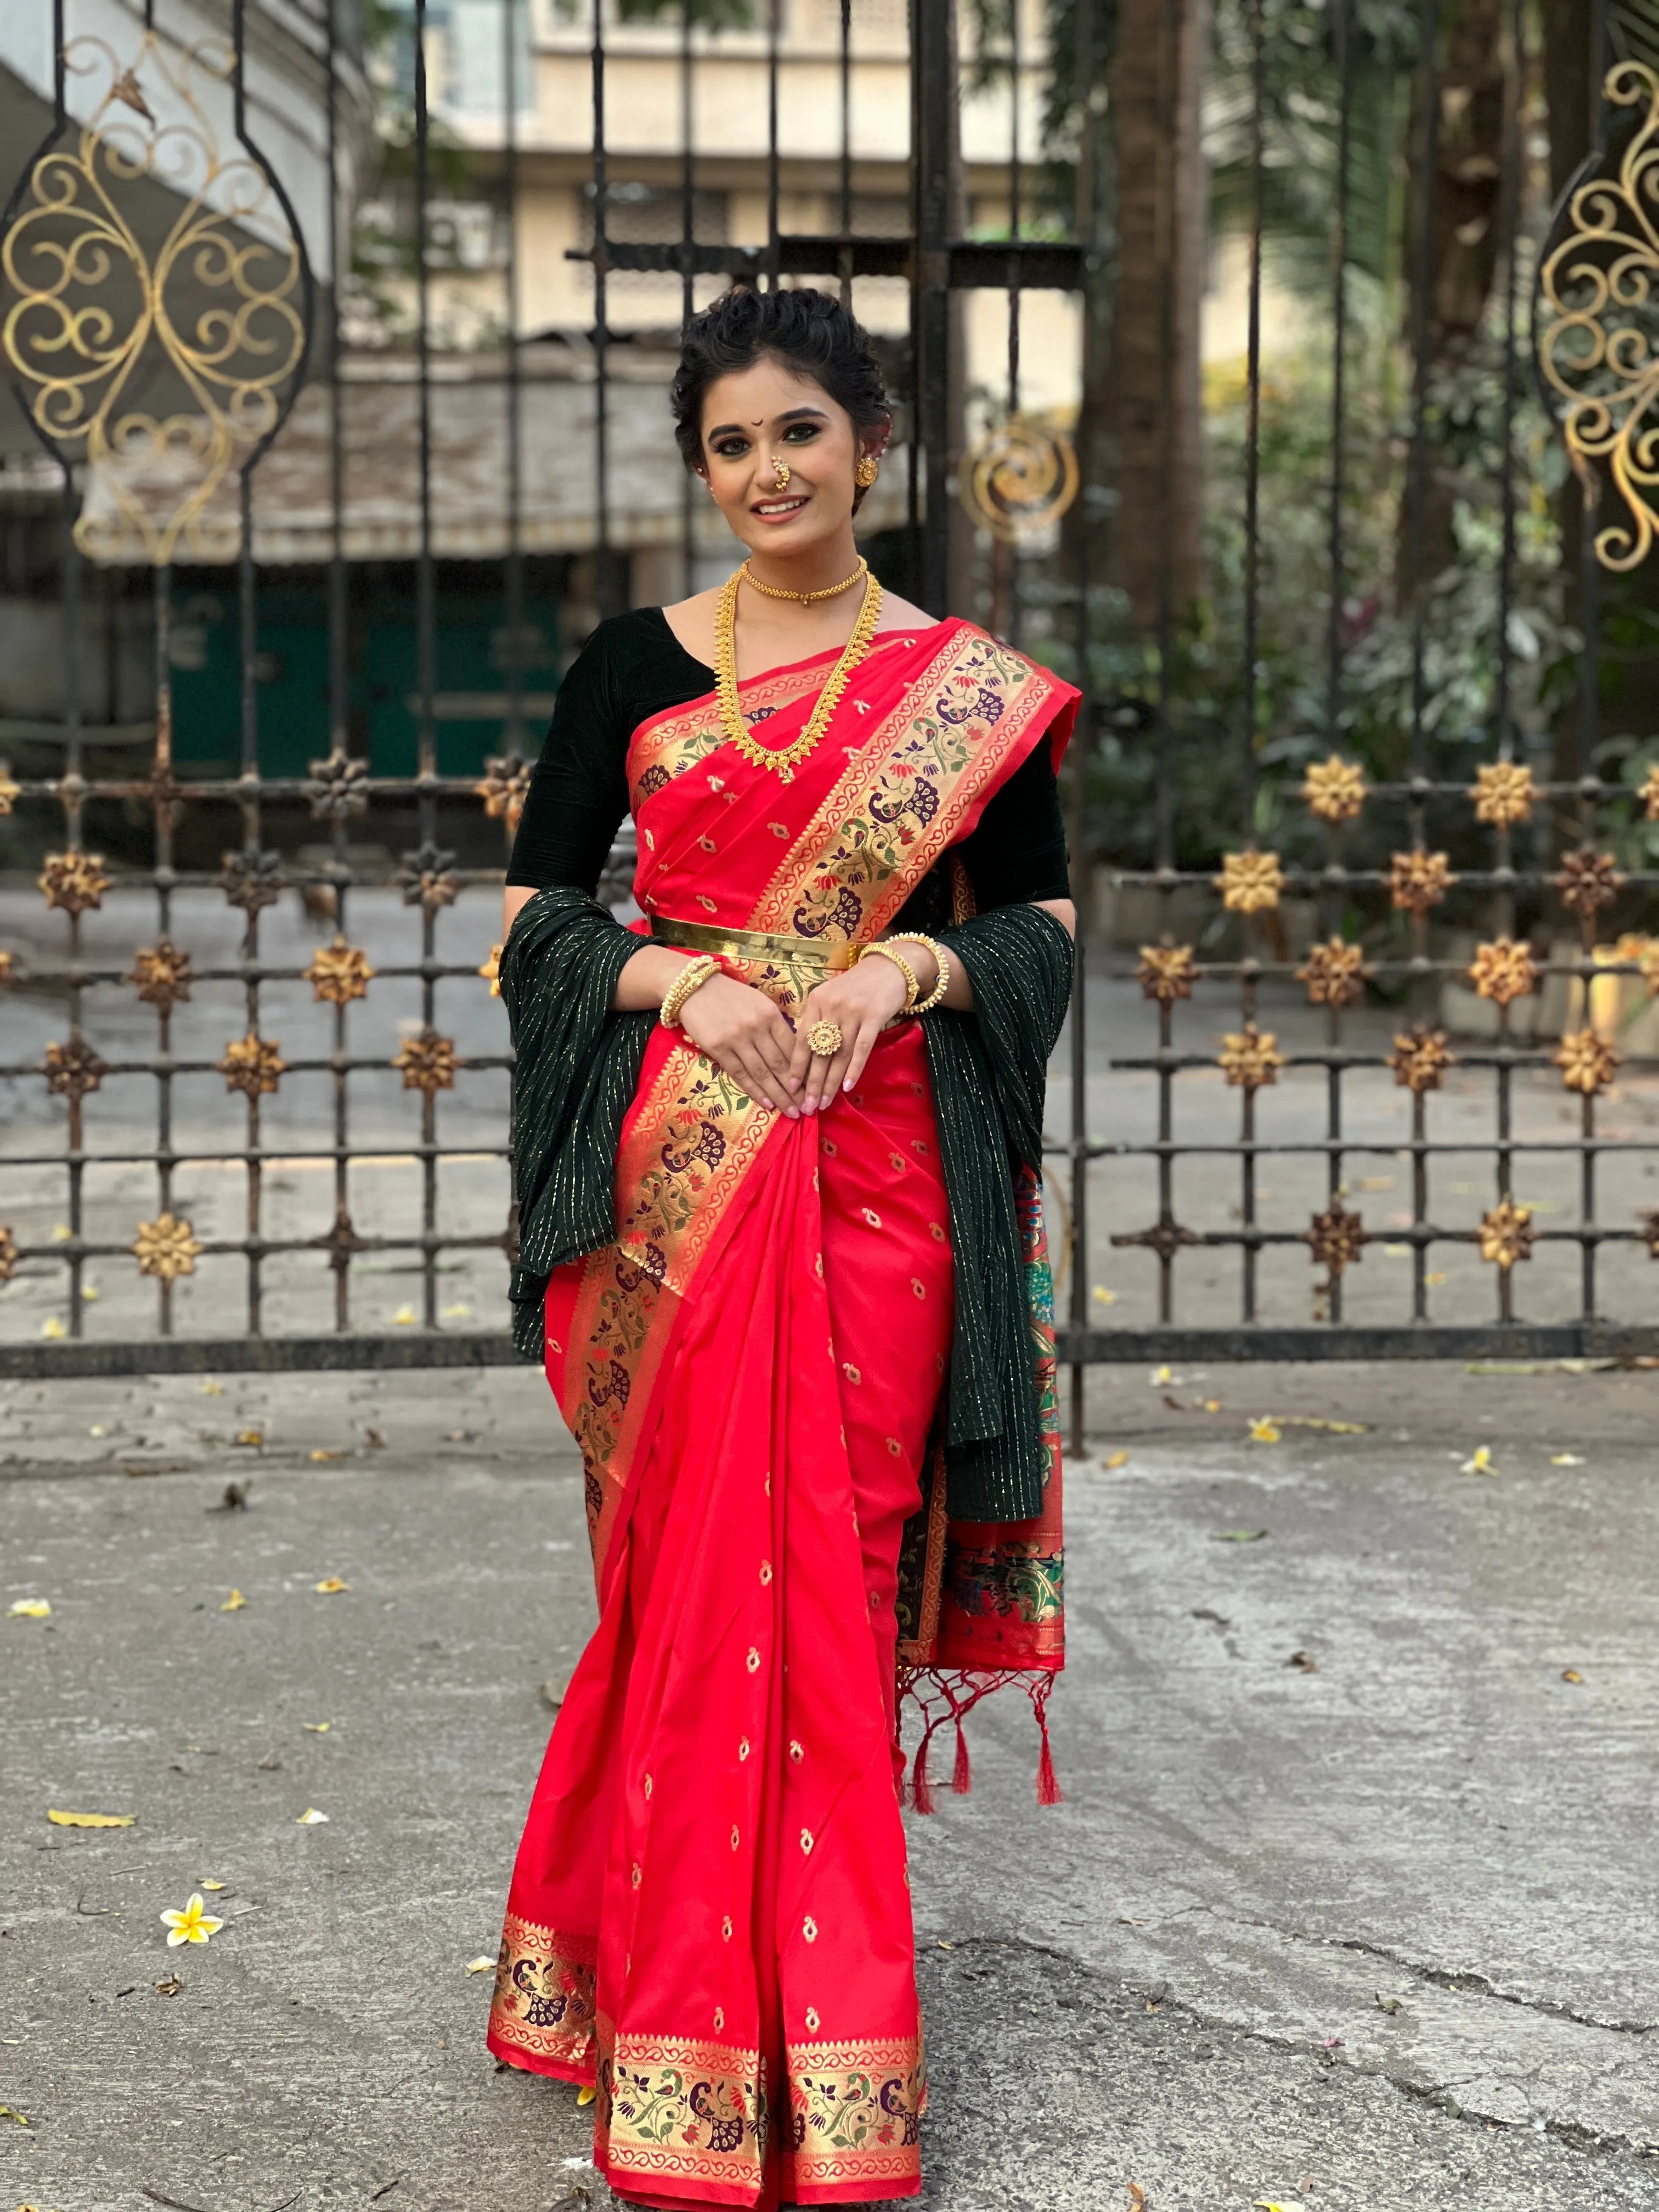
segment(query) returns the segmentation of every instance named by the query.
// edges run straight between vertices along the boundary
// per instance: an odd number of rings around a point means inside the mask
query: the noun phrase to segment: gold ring
[[[815,1023],[808,1031],[808,1042],[811,1051],[816,1056],[831,1058],[842,1048],[843,1036],[840,1025],[832,1020],[824,1019]]]

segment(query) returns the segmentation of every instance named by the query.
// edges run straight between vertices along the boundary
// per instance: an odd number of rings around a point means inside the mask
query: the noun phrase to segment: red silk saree
[[[647,2206],[849,2203],[915,2195],[925,2082],[899,1787],[896,1687],[928,1683],[957,1716],[1006,1675],[1044,1686],[1062,1662],[1059,1474],[1040,1202],[1029,1171],[1019,1195],[1033,1312],[1032,1387],[1046,1392],[1051,1472],[1038,1522],[969,1527],[948,1522],[936,1418],[953,1328],[950,1221],[923,1038],[913,1022],[881,1038],[854,1094],[793,1122],[752,1100],[674,1031],[653,1030],[617,1159],[615,1241],[554,1273],[545,1300],[547,1375],[583,1457],[600,1620],[566,1691],[513,1874],[489,2043],[510,2064],[597,2087],[595,2166],[620,2195]],[[787,784],[726,742],[712,696],[655,717],[635,732],[629,758],[644,915],[789,940],[730,963],[793,1014],[819,973],[791,945],[836,949],[874,939],[1036,744],[1063,750],[1076,695],[963,622],[879,637],[819,742]],[[833,655],[744,684],[742,711],[768,745],[786,746],[806,720]]]

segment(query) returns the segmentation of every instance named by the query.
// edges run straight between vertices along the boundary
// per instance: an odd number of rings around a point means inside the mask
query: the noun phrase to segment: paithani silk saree
[[[617,1157],[615,1240],[552,1273],[545,1297],[545,1368],[583,1459],[600,1620],[564,1695],[513,1875],[489,2043],[510,2064],[597,2087],[595,2166],[620,2195],[646,2206],[838,2204],[915,2195],[925,2081],[900,1793],[896,1688],[932,1685],[957,1717],[999,1678],[1047,1686],[1064,1651],[1052,1328],[1037,1186],[1026,1170],[1018,1194],[1031,1294],[1030,1383],[1044,1401],[1051,1474],[1035,1522],[965,1526],[948,1521],[937,1418],[953,1338],[950,1213],[921,1029],[909,1021],[882,1036],[854,1091],[795,1121],[750,1098],[675,1030],[653,1030]],[[727,963],[794,1014],[820,974],[795,948],[846,948],[876,938],[1037,743],[1063,750],[1076,697],[1066,685],[964,622],[879,637],[819,742],[787,783],[726,742],[713,696],[657,716],[635,732],[628,765],[641,854],[635,893],[645,915],[782,940]],[[805,722],[833,655],[745,682],[741,709],[764,744],[784,747]]]

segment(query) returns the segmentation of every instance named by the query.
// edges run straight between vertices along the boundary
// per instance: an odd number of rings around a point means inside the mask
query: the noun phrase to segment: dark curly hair
[[[739,285],[724,293],[692,319],[686,331],[670,394],[678,444],[688,467],[697,467],[702,456],[702,416],[705,395],[714,382],[770,356],[789,370],[814,380],[846,411],[860,439],[890,429],[891,417],[878,362],[866,333],[838,299],[813,289],[758,290]]]

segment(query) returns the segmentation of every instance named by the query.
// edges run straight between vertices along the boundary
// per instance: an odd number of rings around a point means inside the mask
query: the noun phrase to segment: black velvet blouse
[[[599,625],[560,685],[547,738],[534,769],[507,871],[507,884],[540,890],[557,885],[593,895],[617,830],[630,811],[625,760],[634,730],[653,715],[705,696],[714,688],[714,671],[684,648],[659,607],[616,617]],[[975,831],[959,846],[981,912],[1012,903],[1070,896],[1066,852],[1056,781],[1047,743],[1038,744],[988,802]],[[951,912],[943,874],[938,867],[905,908],[904,917],[914,927],[942,927]]]

